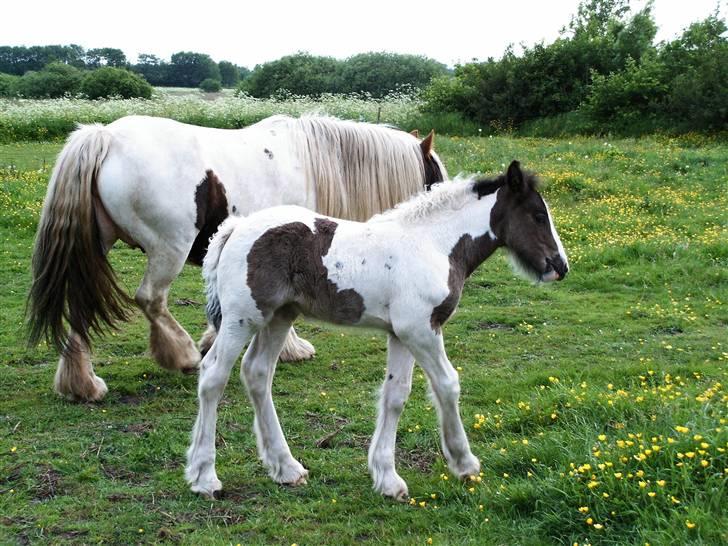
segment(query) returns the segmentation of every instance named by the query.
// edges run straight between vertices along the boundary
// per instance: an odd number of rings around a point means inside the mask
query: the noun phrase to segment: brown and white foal
[[[459,379],[445,352],[442,327],[457,307],[465,279],[500,246],[506,248],[521,271],[536,281],[562,280],[568,271],[568,262],[548,208],[536,188],[535,178],[523,173],[515,160],[504,175],[488,180],[465,180],[445,183],[363,223],[340,220],[294,206],[274,207],[245,217],[227,220],[213,239],[204,266],[208,300],[208,317],[218,330],[218,337],[202,362],[199,383],[199,411],[188,452],[186,478],[193,491],[212,497],[223,487],[215,472],[215,435],[217,406],[233,365],[249,341],[240,372],[255,410],[254,428],[260,456],[276,483],[304,484],[308,472],[291,454],[278,420],[270,392],[277,358],[291,324],[299,314],[342,325],[382,329],[388,333],[388,357],[376,428],[369,452],[369,467],[377,492],[401,500],[408,496],[407,485],[395,471],[394,452],[397,424],[411,387],[413,366],[416,359],[429,379],[440,420],[442,448],[451,471],[460,478],[479,473],[480,464],[471,451],[458,410]]]

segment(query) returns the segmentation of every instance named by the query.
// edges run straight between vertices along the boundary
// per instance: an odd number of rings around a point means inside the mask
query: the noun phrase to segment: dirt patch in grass
[[[43,501],[54,498],[59,492],[61,484],[61,474],[48,465],[40,465],[38,473],[36,477],[36,485],[34,489],[34,498],[38,501]]]

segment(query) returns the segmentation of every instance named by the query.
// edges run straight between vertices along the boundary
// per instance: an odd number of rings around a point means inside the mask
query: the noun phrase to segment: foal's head
[[[477,181],[473,189],[480,195],[493,192],[494,187],[498,187],[497,199],[491,213],[491,229],[497,238],[503,243],[510,253],[514,266],[528,277],[538,281],[562,280],[568,271],[568,259],[555,229],[551,215],[547,205],[537,190],[537,182],[534,176],[523,172],[518,161],[512,161],[506,174],[493,181]]]

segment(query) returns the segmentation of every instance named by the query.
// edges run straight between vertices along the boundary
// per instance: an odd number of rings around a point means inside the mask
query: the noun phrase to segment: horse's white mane
[[[286,123],[291,130],[293,142],[304,165],[308,184],[315,186],[317,202],[317,211],[330,216],[362,221],[395,205],[422,190],[424,178],[424,165],[418,141],[406,132],[375,124],[342,120],[332,117],[308,115],[297,119],[280,116],[276,117],[275,123]]]
[[[371,222],[384,221],[395,219],[404,223],[416,223],[439,212],[458,210],[464,206],[469,200],[477,198],[473,190],[475,180],[473,176],[459,176],[451,181],[447,181],[433,185],[428,193],[424,191],[397,205],[392,209],[372,218]]]

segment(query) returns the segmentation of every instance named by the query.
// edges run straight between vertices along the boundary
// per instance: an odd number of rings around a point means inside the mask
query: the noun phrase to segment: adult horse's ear
[[[409,133],[414,137],[419,139],[419,133],[418,129],[414,129]]]
[[[431,153],[433,149],[434,141],[434,130],[433,128],[426,138],[421,141],[420,146],[424,157],[428,157]]]
[[[524,176],[519,163],[517,160],[513,160],[509,166],[507,171],[506,178],[509,188],[515,193],[519,193],[525,191],[526,187]]]

